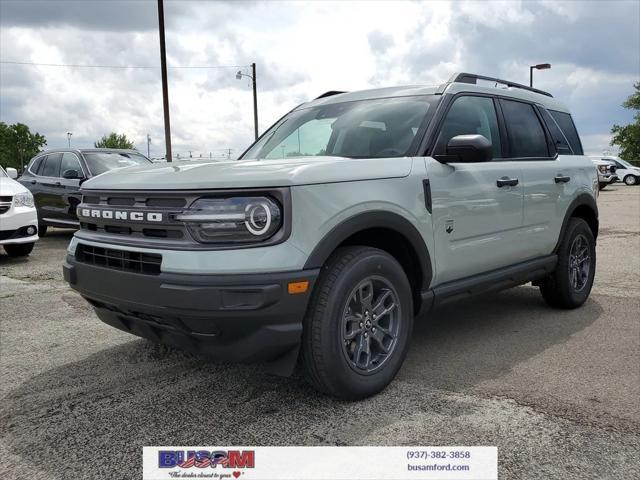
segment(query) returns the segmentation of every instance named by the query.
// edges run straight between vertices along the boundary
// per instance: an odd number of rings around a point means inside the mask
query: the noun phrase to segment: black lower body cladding
[[[153,275],[124,271],[79,262],[75,257],[68,256],[63,268],[64,279],[93,306],[99,318],[105,323],[132,334],[227,361],[244,362],[276,360],[291,351],[295,357],[301,339],[303,318],[319,269],[287,272],[256,274],[206,275],[161,273]],[[303,293],[288,294],[288,283],[308,280],[308,289]]]

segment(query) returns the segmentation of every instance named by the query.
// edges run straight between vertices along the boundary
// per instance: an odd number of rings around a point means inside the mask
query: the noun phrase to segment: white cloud
[[[526,83],[530,63],[551,61],[553,69],[536,73],[536,86],[547,89],[571,107],[586,144],[598,148],[607,144],[610,125],[630,120],[630,115],[620,107],[639,71],[640,9],[638,2],[499,2],[355,2],[166,2],[168,65],[174,66],[258,64],[259,110],[261,132],[289,109],[328,90],[350,90],[404,84],[434,84],[445,80],[455,71],[475,71]],[[152,155],[163,153],[163,119],[159,69],[89,69],[0,65],[0,121],[24,123],[48,137],[50,147],[66,145],[66,131],[74,131],[73,144],[85,147],[111,130],[131,136],[142,151],[146,149],[146,133],[152,134]],[[1,2],[0,59],[44,63],[155,65],[159,63],[156,10],[146,2],[75,2],[73,10],[57,1],[41,3],[39,7],[25,10],[22,6],[33,2]],[[169,70],[173,152],[220,155],[229,147],[238,155],[253,139],[252,96],[246,80],[236,81],[234,68],[206,70],[176,69]]]

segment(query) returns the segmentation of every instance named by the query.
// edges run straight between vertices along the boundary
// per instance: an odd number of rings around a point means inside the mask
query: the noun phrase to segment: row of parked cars
[[[48,227],[59,227],[76,228],[80,225],[75,211],[81,200],[80,187],[85,180],[110,170],[129,166],[150,164],[151,160],[134,150],[100,149],[59,149],[42,152],[32,159],[20,177],[14,168],[0,169],[0,242],[9,256],[25,256],[30,254],[36,241],[46,233]]]
[[[597,168],[599,185],[600,191],[608,185],[618,182],[623,182],[628,185],[640,185],[640,167],[635,166],[616,156],[602,155],[604,156],[592,156],[590,157]]]

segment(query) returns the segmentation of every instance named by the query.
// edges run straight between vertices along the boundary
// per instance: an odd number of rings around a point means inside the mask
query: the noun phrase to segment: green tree
[[[4,167],[12,167],[22,171],[24,167],[32,157],[36,155],[46,144],[46,138],[38,133],[31,133],[27,125],[20,123],[9,125],[0,121],[0,164]]]
[[[134,149],[134,143],[127,138],[125,134],[119,134],[112,132],[108,135],[104,135],[101,140],[94,143],[95,148],[105,148],[128,149]]]
[[[636,165],[640,165],[640,81],[634,85],[635,92],[623,103],[623,107],[635,111],[633,122],[626,126],[614,125],[611,131],[613,137],[610,144],[619,146],[619,156],[623,159],[628,161]]]

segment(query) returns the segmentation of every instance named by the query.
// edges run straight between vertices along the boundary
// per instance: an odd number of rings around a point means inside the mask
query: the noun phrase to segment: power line
[[[153,69],[160,68],[160,66],[123,65],[99,65],[77,64],[38,63],[30,62],[4,61],[0,61],[0,64],[32,66],[53,67],[64,67],[87,68],[111,68],[126,69],[130,68],[135,69]],[[166,68],[175,69],[202,69],[245,68],[249,65],[216,65],[214,66],[169,66]]]

